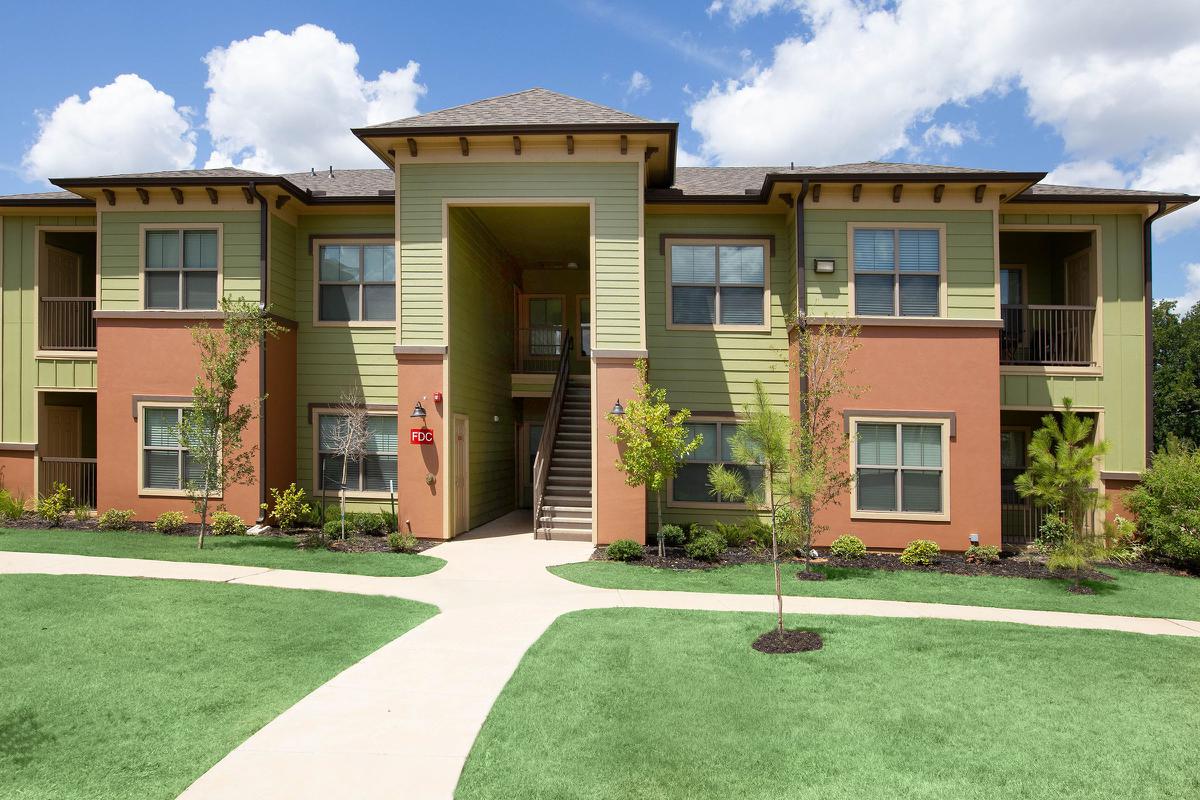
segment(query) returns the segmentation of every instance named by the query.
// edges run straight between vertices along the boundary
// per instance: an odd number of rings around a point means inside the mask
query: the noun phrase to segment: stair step
[[[591,483],[591,479],[590,475],[555,475],[552,473],[549,477],[547,484],[547,490],[560,487],[590,487]]]
[[[591,517],[551,517],[543,515],[539,527],[560,529],[565,530],[590,530],[592,523]]]
[[[548,505],[542,505],[542,516],[581,519],[591,519],[591,510],[590,506],[583,507],[577,506],[568,506]]]
[[[547,501],[557,507],[562,507],[591,508],[590,492],[579,496],[570,496],[558,494],[554,495],[546,495],[543,500]]]
[[[534,538],[567,541],[582,541],[589,542],[593,539],[591,531],[566,531],[551,529],[549,530],[539,530]]]
[[[552,463],[550,469],[550,475],[552,476],[558,473],[568,476],[590,476],[591,470],[589,466],[574,466],[556,465]]]
[[[551,468],[559,464],[573,466],[587,466],[590,471],[591,459],[582,457],[571,457],[560,455],[555,457],[552,453],[551,464]]]

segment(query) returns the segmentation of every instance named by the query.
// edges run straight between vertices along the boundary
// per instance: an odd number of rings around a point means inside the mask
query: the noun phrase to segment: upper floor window
[[[351,459],[345,465],[340,442],[344,441],[346,416],[331,412],[318,414],[317,457],[317,469],[321,491],[339,491],[345,474],[345,491],[353,493],[386,493],[395,488],[397,476],[398,419],[396,415],[369,414],[367,418],[366,444],[361,459]]]
[[[853,232],[854,314],[862,316],[906,316],[935,317],[941,315],[942,239],[941,230],[936,228],[854,228]]]
[[[714,243],[701,243],[682,240],[671,243],[667,251],[669,283],[668,303],[669,327],[692,328],[766,329],[768,316],[769,282],[767,264],[767,251],[764,243],[736,240]]]
[[[341,243],[321,245],[318,249],[318,322],[393,322],[395,318],[395,244],[371,244]]]
[[[179,310],[212,310],[217,308],[220,256],[220,232],[216,229],[147,229],[144,234],[144,307],[148,309]]]
[[[948,483],[946,477],[949,421],[920,422],[886,419],[854,419],[852,428],[855,477],[854,488],[854,512],[862,516],[903,516],[914,515],[921,518],[940,518],[948,513]]]

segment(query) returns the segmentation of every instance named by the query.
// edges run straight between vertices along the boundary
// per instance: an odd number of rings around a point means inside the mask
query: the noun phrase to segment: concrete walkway
[[[448,561],[441,571],[413,578],[375,577],[217,565],[29,553],[0,553],[0,573],[85,574],[199,580],[401,597],[437,605],[441,613],[376,651],[312,692],[227,755],[181,795],[189,800],[212,798],[451,798],[465,759],[492,705],[526,651],[560,614],[587,608],[636,607],[772,612],[774,596],[596,589],[564,581],[547,572],[546,566],[587,559],[590,543],[534,541],[528,516],[516,513],[427,552]],[[787,597],[784,608],[790,613],[913,617],[1006,622],[1041,626],[1113,630],[1144,634],[1200,637],[1200,622],[890,601]]]

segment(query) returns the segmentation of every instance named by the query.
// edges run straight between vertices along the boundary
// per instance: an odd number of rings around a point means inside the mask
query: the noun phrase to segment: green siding
[[[296,256],[297,250],[296,228],[286,221],[273,215],[270,219],[269,238],[270,246],[268,283],[269,299],[273,313],[288,319],[296,319],[296,276],[302,273]]]
[[[809,270],[807,276],[809,314],[841,316],[848,314],[848,282],[850,278],[848,224],[895,223],[942,223],[946,224],[947,315],[951,318],[996,318],[994,228],[992,211],[835,210],[805,209],[805,259],[809,266],[815,258],[831,258],[835,260],[835,273],[818,275]]]
[[[96,389],[96,359],[72,358],[37,359],[37,387],[47,389]]]
[[[533,163],[529,164],[433,164],[401,165],[398,169],[397,188],[400,241],[401,301],[400,342],[406,345],[439,345],[447,341],[443,325],[443,302],[442,201],[457,198],[581,198],[595,202],[595,285],[594,311],[597,348],[627,349],[641,347],[639,293],[635,289],[639,276],[638,238],[641,189],[637,163]]]
[[[102,218],[101,241],[100,307],[105,310],[140,310],[139,226],[143,224],[177,223],[182,227],[192,224],[222,224],[223,230],[223,294],[227,297],[259,301],[259,225],[259,211],[147,211],[143,212],[105,212]]]
[[[5,216],[0,221],[0,260],[2,264],[3,297],[0,309],[0,368],[3,376],[0,385],[0,441],[35,443],[38,368],[34,355],[37,344],[34,309],[36,262],[36,229],[40,226],[88,226],[96,224],[94,216]]]
[[[515,506],[514,404],[511,398],[509,382],[512,368],[514,319],[512,299],[515,283],[500,254],[502,250],[489,232],[470,209],[453,209],[449,214],[450,282],[449,398],[451,414],[465,414],[469,420],[469,463],[470,527],[475,527],[511,511]],[[457,471],[459,466],[451,463],[451,469]]]
[[[650,378],[655,385],[666,388],[671,405],[687,407],[693,411],[739,411],[752,397],[754,379],[761,379],[777,403],[785,409],[788,401],[787,337],[784,307],[794,290],[793,259],[790,249],[790,230],[785,216],[764,214],[706,214],[684,215],[651,214],[646,217],[645,259]],[[771,328],[769,332],[668,330],[666,315],[666,257],[659,249],[660,234],[720,234],[732,237],[774,235],[776,246],[774,255],[770,260]]]
[[[397,405],[397,372],[394,352],[395,328],[330,327],[313,325],[313,257],[309,250],[309,236],[315,234],[332,234],[349,238],[361,233],[393,233],[394,221],[390,214],[377,215],[317,215],[301,217],[295,229],[294,245],[295,307],[297,346],[297,479],[300,486],[313,492],[313,441],[309,404],[336,404],[344,391],[360,387],[367,403]],[[368,506],[374,510],[380,504],[372,501]],[[409,404],[416,398],[405,397]]]

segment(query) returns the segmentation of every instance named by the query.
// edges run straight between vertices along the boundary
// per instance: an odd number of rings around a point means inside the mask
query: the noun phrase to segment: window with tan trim
[[[695,452],[686,458],[671,483],[669,498],[672,505],[683,506],[690,505],[743,506],[741,501],[723,501],[712,495],[712,486],[708,479],[708,468],[714,464],[721,464],[731,471],[740,472],[748,486],[755,487],[761,484],[763,467],[738,463],[733,458],[731,443],[739,425],[733,420],[708,420],[701,418],[684,424],[689,433],[688,441],[692,441],[698,433],[702,436],[702,442]]]
[[[220,287],[221,239],[219,228],[144,228],[143,233],[143,294],[144,308],[151,310],[213,310],[217,308]]]
[[[138,409],[140,428],[139,487],[142,494],[183,495],[187,490],[190,482],[202,480],[201,472],[192,461],[188,449],[179,441],[179,430],[184,418],[190,411],[190,406],[182,404],[162,405],[151,405],[139,404]]]
[[[949,420],[931,420],[927,417],[915,418],[851,417],[852,461],[855,478],[852,491],[852,516],[862,518],[949,519]]]
[[[672,329],[769,330],[769,271],[768,244],[765,240],[731,238],[727,240],[693,239],[667,239],[666,246],[667,301],[667,328]]]
[[[364,455],[360,461],[351,461],[346,470],[346,491],[348,495],[385,495],[394,488],[397,478],[398,416],[394,413],[367,413],[368,438]],[[335,445],[339,426],[344,424],[345,417],[330,409],[316,412],[315,472],[320,492],[337,492],[342,488],[343,460]]]
[[[395,321],[396,299],[394,242],[386,244],[346,241],[322,244],[317,248],[316,291],[315,310],[317,322],[325,324],[374,324],[387,325]]]
[[[937,317],[944,316],[944,232],[942,227],[852,226],[850,230],[854,314],[860,316],[896,316]]]

